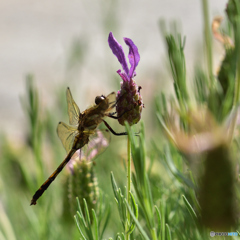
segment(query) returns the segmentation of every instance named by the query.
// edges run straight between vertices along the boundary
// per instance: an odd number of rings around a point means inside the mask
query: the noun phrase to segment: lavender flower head
[[[123,80],[121,84],[121,88],[117,94],[117,104],[116,106],[117,116],[122,116],[118,120],[121,125],[124,125],[124,121],[128,122],[130,126],[137,123],[141,118],[141,114],[143,106],[142,100],[142,96],[140,95],[140,91],[141,87],[138,87],[133,78],[136,74],[135,70],[140,60],[140,56],[138,52],[138,49],[131,39],[127,38],[123,38],[125,42],[129,47],[129,51],[128,58],[131,66],[129,70],[124,52],[122,47],[113,36],[112,32],[109,33],[108,42],[110,47],[114,55],[115,55],[122,66],[123,72],[119,69],[117,72]]]

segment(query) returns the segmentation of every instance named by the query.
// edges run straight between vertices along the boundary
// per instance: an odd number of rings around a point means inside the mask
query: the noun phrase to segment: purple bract
[[[113,36],[111,31],[108,38],[109,45],[114,55],[115,55],[122,66],[123,73],[120,68],[117,72],[123,80],[120,91],[118,91],[117,96],[117,103],[116,110],[118,116],[122,116],[118,120],[120,124],[124,125],[124,121],[128,121],[130,125],[136,124],[140,120],[141,116],[142,106],[143,108],[142,98],[140,92],[141,87],[138,87],[133,78],[136,74],[135,70],[140,60],[140,56],[138,52],[138,49],[131,39],[127,38],[124,38],[125,43],[129,46],[129,52],[128,57],[130,65],[130,71],[129,69],[124,52],[122,47]]]

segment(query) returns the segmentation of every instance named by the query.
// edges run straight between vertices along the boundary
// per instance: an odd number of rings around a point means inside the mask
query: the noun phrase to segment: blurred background
[[[91,2],[87,1],[44,1],[38,2],[29,0],[9,1],[1,1],[0,8],[0,31],[1,35],[0,44],[0,95],[1,131],[7,132],[9,137],[16,140],[21,140],[26,123],[19,99],[24,94],[26,74],[33,74],[42,99],[42,105],[54,109],[53,101],[54,97],[53,92],[61,86],[70,86],[81,111],[93,102],[95,96],[118,90],[120,79],[115,72],[121,67],[109,48],[107,41],[110,30],[122,45],[127,54],[128,49],[121,38],[126,37],[131,38],[139,48],[141,59],[138,67],[136,80],[143,88],[142,93],[146,108],[145,112],[150,107],[148,102],[155,93],[157,87],[163,89],[171,79],[167,70],[167,56],[164,41],[159,30],[159,20],[163,19],[168,23],[175,21],[180,27],[182,34],[187,36],[185,51],[188,73],[191,77],[192,68],[202,54],[203,28],[201,2],[188,0],[180,1],[169,0],[135,1],[116,1],[104,0]],[[223,14],[227,1],[221,0],[210,0],[209,4],[211,17]],[[221,53],[221,46],[216,43],[217,51]],[[144,111],[142,117],[146,117]]]
[[[0,239],[69,239],[71,228],[76,230],[72,218],[71,227],[64,225],[66,207],[64,202],[66,170],[56,180],[36,206],[29,206],[32,195],[42,183],[55,169],[64,158],[65,152],[56,133],[56,128],[59,121],[68,122],[66,102],[66,88],[70,87],[74,99],[82,111],[92,104],[97,95],[108,94],[119,89],[121,80],[116,72],[121,66],[109,48],[107,40],[110,30],[122,46],[127,55],[128,48],[123,41],[123,37],[131,38],[138,48],[141,58],[137,68],[135,80],[142,88],[141,92],[145,107],[142,113],[142,120],[145,125],[147,140],[161,141],[161,131],[156,131],[156,112],[153,99],[162,91],[170,95],[172,91],[172,79],[165,42],[160,30],[159,20],[165,21],[167,28],[171,29],[175,23],[182,35],[186,37],[185,52],[188,81],[190,85],[195,66],[201,64],[203,59],[203,18],[201,1],[183,0],[179,1],[169,0],[136,1],[116,0],[68,1],[64,0],[52,1],[11,0],[7,1],[2,0],[0,6],[0,137],[0,170]],[[126,181],[125,177],[126,139],[113,136],[109,147],[97,161],[96,170],[100,187],[109,197],[112,207],[113,218],[106,236],[112,236],[122,226],[116,219],[118,215],[115,204],[110,181],[110,172],[113,171],[120,187],[124,188]],[[223,16],[227,1],[223,0],[211,0],[209,3],[210,19],[218,15]],[[213,39],[214,69],[217,70],[224,51],[222,44]],[[124,131],[114,120],[107,120],[117,132]],[[156,197],[162,191],[156,186],[162,182],[157,179],[153,190]],[[31,103],[31,92],[34,100],[32,119],[28,109]],[[159,175],[164,178],[166,171],[155,168]],[[26,87],[26,78],[32,79],[32,83]],[[147,151],[151,157],[151,146]],[[134,132],[138,131],[137,125]]]

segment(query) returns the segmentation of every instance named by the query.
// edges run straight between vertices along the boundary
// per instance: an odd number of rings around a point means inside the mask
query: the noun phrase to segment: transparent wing
[[[68,109],[69,121],[70,125],[78,125],[80,112],[79,108],[73,99],[71,92],[69,88],[67,88],[67,99]]]
[[[87,144],[82,148],[76,151],[77,152],[73,155],[72,159],[84,159],[88,161],[92,161],[94,159],[106,150],[109,145],[111,139],[111,135],[109,131],[105,129],[106,130],[96,130],[94,134],[90,135],[89,139],[89,143]]]
[[[57,129],[57,132],[58,136],[62,142],[63,145],[67,153],[72,149],[72,144],[73,146],[74,140],[75,138],[78,133],[78,132],[77,128],[68,126],[68,125],[62,122],[59,122]]]
[[[106,98],[107,98],[109,103],[109,107],[106,112],[113,111],[114,107],[115,109],[116,103],[116,93],[114,92],[110,93]]]
[[[89,140],[89,142],[83,152],[86,157],[89,161],[95,158],[99,155],[106,150],[109,145],[111,139],[111,135],[109,131],[106,129],[103,130],[97,129],[94,134],[90,135]]]

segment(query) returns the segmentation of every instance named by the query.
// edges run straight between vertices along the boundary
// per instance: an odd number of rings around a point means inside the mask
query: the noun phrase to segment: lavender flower
[[[136,124],[141,118],[141,114],[143,106],[142,100],[142,96],[140,95],[140,91],[141,87],[138,87],[133,78],[136,74],[135,70],[140,60],[140,56],[138,52],[138,49],[131,39],[127,38],[124,38],[125,43],[129,46],[129,52],[128,56],[129,60],[131,66],[129,70],[125,55],[123,51],[122,47],[113,36],[111,31],[108,38],[109,45],[113,53],[118,59],[123,68],[123,72],[119,69],[117,72],[123,80],[121,84],[121,88],[117,94],[117,103],[116,107],[117,115],[121,116],[118,120],[121,125],[124,125],[124,121],[127,121],[131,125]]]

